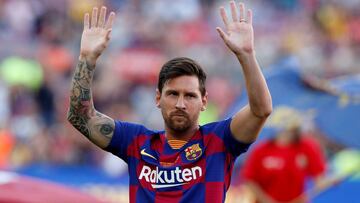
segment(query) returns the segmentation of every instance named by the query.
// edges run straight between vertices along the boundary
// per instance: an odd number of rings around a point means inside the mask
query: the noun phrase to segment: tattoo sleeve
[[[70,96],[70,106],[68,112],[67,118],[70,123],[80,132],[94,143],[99,146],[103,148],[107,146],[112,136],[114,129],[114,121],[110,118],[96,111],[93,104],[92,92],[91,91],[91,86],[94,73],[95,67],[94,65],[90,65],[85,61],[80,60],[77,66],[72,80]]]

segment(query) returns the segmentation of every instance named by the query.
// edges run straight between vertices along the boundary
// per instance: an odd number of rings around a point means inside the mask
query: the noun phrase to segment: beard
[[[165,113],[163,112],[163,116],[166,126],[175,132],[184,132],[188,130],[192,125],[191,119],[190,119],[188,114],[182,111],[177,111],[169,114],[169,116],[164,115]]]

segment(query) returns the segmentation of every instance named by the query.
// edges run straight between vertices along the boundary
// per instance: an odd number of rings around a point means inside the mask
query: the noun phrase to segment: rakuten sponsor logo
[[[186,168],[182,170],[181,170],[179,166],[172,170],[161,170],[157,167],[153,170],[149,167],[145,165],[144,164],[141,171],[139,176],[139,180],[145,179],[146,182],[153,183],[151,184],[154,189],[159,188],[163,188],[179,186],[187,183],[192,180],[196,180],[202,176],[202,171],[201,167],[197,166],[190,168]]]

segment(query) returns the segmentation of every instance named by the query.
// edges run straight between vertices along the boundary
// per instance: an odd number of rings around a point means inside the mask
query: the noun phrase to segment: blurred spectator
[[[5,128],[1,127],[0,128],[0,169],[8,167],[8,166],[10,163],[10,156],[13,149],[13,147],[15,143],[14,137],[15,136],[11,135],[10,131]]]
[[[55,117],[54,95],[52,91],[48,86],[46,83],[43,83],[41,87],[39,89],[36,95],[36,101],[38,106],[39,112],[41,116],[43,123],[47,125],[47,126],[51,126],[55,121]]]
[[[10,95],[9,90],[6,84],[0,79],[0,128],[3,128],[7,123],[9,119],[10,113]]]
[[[264,141],[258,145],[250,152],[242,170],[242,175],[245,180],[246,186],[248,186],[253,193],[255,198],[255,202],[268,203],[284,202],[301,203],[307,202],[307,197],[305,193],[305,184],[306,178],[311,177],[314,181],[316,190],[323,186],[325,178],[324,174],[326,167],[325,158],[322,150],[319,144],[312,138],[310,134],[304,134],[301,130],[301,123],[303,122],[298,111],[287,112],[287,115],[281,115],[282,127],[281,131],[275,135],[272,139]],[[272,116],[277,117],[280,115],[273,115]]]

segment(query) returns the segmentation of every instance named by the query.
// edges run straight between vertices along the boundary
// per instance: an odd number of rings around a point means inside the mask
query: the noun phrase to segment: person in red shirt
[[[307,198],[305,194],[305,181],[307,177],[313,177],[315,184],[315,189],[318,185],[320,187],[323,180],[326,164],[320,145],[312,138],[301,133],[299,122],[291,118],[287,121],[287,126],[273,138],[265,141],[257,145],[248,156],[242,171],[242,176],[245,180],[246,184],[254,194],[257,202],[275,203],[276,202],[290,202],[295,203],[307,202]]]

